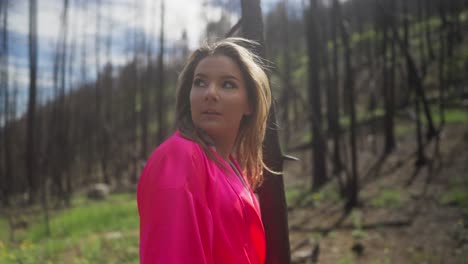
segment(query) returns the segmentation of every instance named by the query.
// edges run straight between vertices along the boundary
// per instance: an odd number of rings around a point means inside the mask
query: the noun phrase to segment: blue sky
[[[114,65],[123,65],[128,61],[132,44],[128,42],[132,37],[133,32],[137,31],[149,38],[157,40],[160,26],[160,0],[101,0],[102,4],[101,13],[101,32],[103,36],[100,42],[101,47],[100,60],[102,65],[107,62],[105,55],[105,39],[111,36],[113,41],[112,55],[111,60]],[[19,92],[18,105],[20,114],[25,111],[27,99],[27,90],[29,82],[27,39],[28,29],[28,0],[10,0],[10,6],[8,12],[9,19],[10,75],[9,80],[17,85]],[[38,76],[39,100],[44,101],[52,95],[52,63],[56,48],[61,22],[61,16],[63,8],[63,0],[38,0],[38,30],[39,52],[38,64],[39,69]],[[166,39],[169,44],[180,39],[183,29],[187,31],[190,49],[198,46],[207,21],[218,19],[222,10],[218,8],[208,7],[203,4],[204,0],[166,0]],[[74,34],[77,37],[73,41],[77,47],[76,64],[75,68],[78,70],[81,58],[81,46],[85,40],[87,47],[87,57],[86,62],[89,66],[88,79],[92,80],[95,75],[95,64],[96,60],[95,47],[96,21],[96,0],[70,0],[69,25],[69,42]],[[274,5],[279,0],[263,0],[262,4],[264,11]],[[82,81],[77,74],[71,77],[75,85]],[[232,13],[232,23],[237,22],[238,16]],[[300,6],[300,0],[288,0],[296,3]],[[87,2],[87,11],[83,6],[83,2]],[[154,48],[156,51],[156,40]]]

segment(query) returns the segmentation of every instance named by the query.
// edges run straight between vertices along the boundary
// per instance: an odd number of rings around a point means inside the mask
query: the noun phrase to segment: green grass
[[[453,177],[451,178],[448,191],[443,194],[440,199],[440,203],[447,205],[454,205],[462,207],[464,210],[468,209],[468,173],[463,176]]]
[[[93,202],[89,201],[82,197],[77,197],[72,201],[73,207],[53,215],[50,220],[50,226],[51,232],[50,237],[46,235],[44,224],[40,222],[33,224],[26,232],[23,238],[18,242],[9,243],[4,235],[0,241],[0,263],[133,263],[138,263],[138,213],[134,194],[112,194],[107,201]]]
[[[66,237],[70,238],[83,236],[92,233],[101,232],[111,230],[126,230],[133,229],[138,227],[138,215],[135,198],[127,195],[121,196],[112,196],[108,201],[102,202],[98,202],[88,205],[81,205],[66,211],[50,220],[51,230],[51,237],[59,238]],[[34,226],[29,230],[27,238],[33,241],[37,241],[46,237],[45,230],[43,223]],[[122,201],[122,197],[127,199]]]
[[[445,111],[445,124],[468,124],[468,111],[458,108],[446,108]],[[415,122],[402,122],[396,121],[395,126],[395,135],[400,136],[406,135],[408,133],[413,133],[415,130]],[[441,122],[441,118],[439,114],[439,110],[437,106],[433,106],[429,109],[431,109],[431,113],[434,125],[437,127]],[[427,121],[424,112],[421,112],[420,116],[422,125],[424,126],[423,129],[426,129]]]
[[[446,123],[468,123],[468,111],[460,109],[448,108],[450,109],[446,109],[445,114],[445,119]],[[436,114],[438,115],[434,115],[434,122],[439,123],[440,123],[440,115]]]
[[[294,187],[287,188],[285,191],[286,201],[288,205],[292,205],[300,196],[303,191],[302,188],[294,186]]]
[[[314,193],[312,197],[312,198],[316,204],[327,201],[332,202],[339,202],[341,199],[338,188],[338,185],[334,182],[332,182],[323,187],[320,191]]]
[[[80,257],[75,258],[75,263],[139,263],[138,252],[138,235],[124,235],[120,237],[112,239],[104,238],[94,238],[82,246],[82,253]]]
[[[468,123],[468,111],[460,108],[445,108],[445,123]],[[432,105],[430,108],[431,116],[433,121],[436,125],[441,122],[441,118],[439,113],[439,109],[438,105]],[[363,111],[357,113],[357,123],[363,122],[370,118],[371,116],[369,112],[361,112]],[[340,125],[343,127],[348,127],[350,124],[350,116],[340,116]],[[383,117],[385,113],[384,109],[378,108],[372,114],[373,117]],[[428,124],[425,116],[424,109],[421,109],[420,116],[422,124]],[[399,128],[406,132],[408,130],[405,128]],[[396,125],[398,126],[398,121],[396,121]],[[324,128],[326,125],[324,123]],[[407,125],[404,126],[407,127]]]
[[[415,131],[415,125],[411,123],[406,122],[402,123],[398,123],[398,121],[395,125],[395,135],[398,137],[403,136],[414,131]]]
[[[460,14],[460,18],[461,22],[466,22],[464,21],[468,20],[468,11],[464,11]]]
[[[9,225],[7,219],[3,218],[0,218],[0,241],[6,241],[9,237]]]
[[[310,204],[315,201],[314,198],[318,194],[312,192],[308,189],[303,186],[294,186],[296,187],[291,187],[287,189],[286,189],[285,193],[287,205],[290,206],[296,205],[302,207],[300,206],[305,206]]]
[[[404,201],[403,200],[401,192],[395,189],[385,189],[387,190],[382,190],[377,196],[371,199],[370,204],[375,207],[382,207],[397,208],[395,209],[401,208]]]
[[[468,111],[464,110],[460,108],[446,108],[445,111],[445,124],[468,124]],[[416,130],[414,121],[408,122],[407,121],[403,122],[397,119],[395,121],[395,135],[398,137],[403,136],[409,133],[412,133]],[[436,127],[441,123],[441,119],[438,106],[434,105],[430,107],[431,115],[433,122]],[[340,126],[345,129],[348,128],[350,124],[350,120],[349,116],[341,116],[340,119]],[[370,117],[369,113],[365,112],[357,112],[357,123],[363,122]],[[309,131],[308,131],[302,135],[302,142],[310,142],[313,138],[313,134]],[[421,111],[420,116],[424,131],[426,130],[427,120],[424,112],[422,108]],[[374,111],[373,115],[376,117],[382,117],[384,114],[384,110],[379,108]],[[324,128],[326,127],[326,123],[324,121]]]
[[[387,256],[385,257],[381,260],[373,260],[375,261],[371,263],[373,264],[388,264],[392,263],[389,257]]]
[[[456,188],[445,194],[444,195],[441,200],[443,204],[455,204],[464,207],[468,207],[468,189],[466,188]]]
[[[468,231],[465,227],[465,222],[468,215],[468,173],[465,172],[464,176],[459,176],[451,177],[449,182],[449,186],[448,190],[439,197],[439,201],[444,205],[453,206],[459,207],[461,210],[461,214],[460,218],[457,222],[454,230],[453,235],[458,244],[464,244],[468,243]]]
[[[351,214],[351,219],[353,223],[354,228],[352,232],[351,233],[352,236],[357,240],[363,239],[367,237],[367,232],[362,228],[363,222],[363,215],[362,211],[358,210],[359,209],[354,209]]]
[[[319,205],[323,202],[338,202],[342,200],[339,194],[337,185],[333,182],[330,182],[319,190],[318,192],[313,192],[303,186],[296,186],[287,188],[285,192],[286,200],[288,205],[292,205],[305,206],[310,204]],[[300,199],[299,203],[297,205],[298,199]]]
[[[414,251],[411,255],[410,259],[410,263],[444,263],[444,259],[442,256],[438,256],[431,252],[418,251]],[[455,263],[459,263],[457,262],[452,262]]]
[[[380,108],[376,108],[375,110],[371,112],[367,111],[361,111],[357,112],[356,118],[357,122],[358,123],[366,121],[367,119],[374,118],[382,117],[385,114],[384,109]],[[339,121],[341,127],[346,127],[350,126],[351,122],[350,116],[341,116]]]
[[[348,253],[349,254],[347,254],[339,259],[338,264],[353,264],[355,263],[353,255],[352,255]]]

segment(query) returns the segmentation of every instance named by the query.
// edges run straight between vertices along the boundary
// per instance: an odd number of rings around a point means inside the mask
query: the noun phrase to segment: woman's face
[[[206,57],[200,61],[195,70],[190,95],[190,100],[192,120],[195,126],[201,129],[211,137],[215,141],[220,138],[231,137],[236,137],[239,129],[240,123],[244,115],[250,115],[251,111],[249,104],[245,82],[241,71],[238,66],[231,58],[221,55]]]

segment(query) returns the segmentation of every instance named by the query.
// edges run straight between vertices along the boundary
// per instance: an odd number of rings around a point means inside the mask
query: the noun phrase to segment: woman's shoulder
[[[196,155],[200,154],[200,147],[197,143],[182,136],[180,132],[176,132],[159,146],[155,149],[150,158],[154,156],[164,155],[165,156],[169,154],[174,154],[178,156],[182,156],[190,155],[188,156]]]
[[[200,146],[195,142],[185,138],[178,132],[176,132],[153,151],[147,162],[143,171],[141,177],[149,177],[158,182],[157,186],[164,188],[170,188],[179,187],[187,183],[186,176],[198,174],[203,168],[201,166],[203,158],[203,152]]]

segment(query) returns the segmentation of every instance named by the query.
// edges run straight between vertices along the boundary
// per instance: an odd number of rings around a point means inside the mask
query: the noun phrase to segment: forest
[[[136,185],[146,160],[155,148],[174,132],[176,89],[177,78],[189,54],[202,43],[234,36],[247,38],[261,44],[253,52],[267,61],[273,98],[263,150],[266,164],[280,175],[265,171],[265,182],[257,189],[266,236],[268,264],[313,263],[468,263],[468,0],[207,0],[203,1],[129,0],[0,0],[0,263],[138,263],[138,213],[136,203]],[[194,16],[198,24],[187,22]]]

